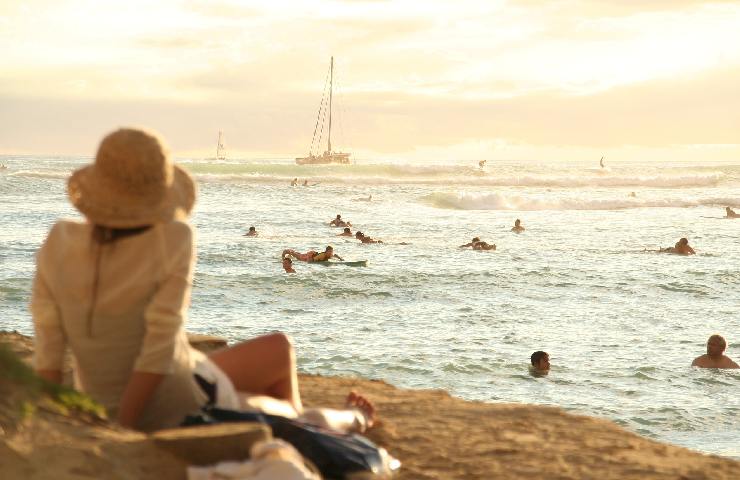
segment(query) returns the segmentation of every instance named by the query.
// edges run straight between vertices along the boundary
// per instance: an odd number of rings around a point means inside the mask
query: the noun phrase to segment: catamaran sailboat
[[[219,131],[218,140],[216,151],[216,157],[214,157],[218,160],[225,160],[226,158],[225,153],[224,140],[224,136],[222,131]]]
[[[316,141],[316,132],[321,120],[321,132],[323,132],[324,122],[327,116],[327,109],[324,104],[324,98],[322,97],[312,143],[307,157],[300,157],[295,159],[296,164],[300,165],[313,164],[350,164],[350,153],[336,152],[332,152],[331,141],[332,115],[333,72],[333,57],[332,55],[330,66],[329,99],[328,97],[328,130],[327,149],[321,155],[313,153],[314,142],[318,148],[321,138]]]

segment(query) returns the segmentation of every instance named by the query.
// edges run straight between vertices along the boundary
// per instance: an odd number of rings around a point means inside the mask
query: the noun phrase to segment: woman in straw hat
[[[195,258],[193,232],[186,220],[195,202],[196,184],[186,171],[173,164],[168,150],[159,135],[140,129],[122,128],[106,136],[100,144],[94,164],[76,170],[68,180],[68,194],[73,205],[86,217],[86,221],[58,220],[38,253],[31,305],[36,335],[35,368],[43,378],[60,383],[64,350],[69,347],[75,359],[75,386],[102,404],[121,425],[147,431],[179,425],[185,415],[209,403],[226,408],[240,408],[245,403],[236,390],[277,399],[293,416],[303,413],[298,385],[294,353],[289,338],[280,333],[263,336],[207,356],[189,346],[184,328],[190,296]],[[360,397],[349,405],[372,421],[372,406]]]

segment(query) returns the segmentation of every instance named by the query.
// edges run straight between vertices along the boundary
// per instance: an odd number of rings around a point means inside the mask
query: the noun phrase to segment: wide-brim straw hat
[[[122,128],[107,135],[100,144],[94,163],[75,171],[68,180],[68,195],[73,205],[92,223],[111,228],[130,228],[167,222],[189,215],[195,202],[196,190],[194,181],[186,171],[172,162],[169,150],[161,137],[156,133],[138,128]]]

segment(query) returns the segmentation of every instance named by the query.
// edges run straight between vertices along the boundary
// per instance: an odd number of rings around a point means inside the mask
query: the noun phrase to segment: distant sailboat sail
[[[226,158],[225,153],[224,140],[224,136],[222,131],[219,131],[218,140],[216,151],[216,159],[219,160],[225,160]]]
[[[350,153],[336,152],[332,152],[331,141],[332,116],[333,78],[333,69],[334,61],[332,55],[331,59],[329,77],[329,86],[328,109],[325,108],[323,96],[320,106],[311,146],[308,157],[299,157],[295,159],[296,164],[300,165],[311,164],[349,164]],[[313,153],[313,148],[316,138],[316,132],[321,121],[321,128],[320,132],[323,132],[324,122],[327,116],[328,110],[328,128],[327,149],[321,155]]]

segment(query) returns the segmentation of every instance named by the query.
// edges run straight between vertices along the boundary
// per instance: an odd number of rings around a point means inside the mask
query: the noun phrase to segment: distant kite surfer
[[[601,168],[605,168],[604,162],[603,161],[604,157],[602,156],[600,160],[600,166]]]
[[[478,164],[479,164],[479,168],[483,169],[486,163],[486,160],[480,160]]]

